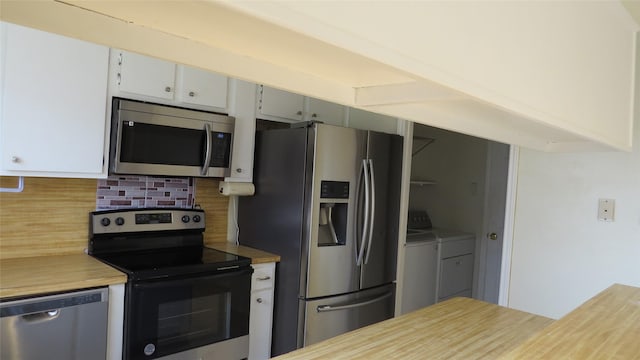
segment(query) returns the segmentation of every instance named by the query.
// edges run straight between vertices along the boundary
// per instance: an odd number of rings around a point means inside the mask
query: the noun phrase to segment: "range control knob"
[[[105,217],[100,220],[101,225],[107,227],[105,226],[109,226],[111,222],[109,218]]]
[[[200,215],[194,215],[193,217],[193,221],[196,223],[200,222],[201,220],[201,219]]]
[[[190,217],[187,215],[183,215],[181,219],[183,223],[188,223],[190,221]]]
[[[124,218],[120,217],[119,217],[115,219],[115,224],[119,226],[124,225],[125,221]]]

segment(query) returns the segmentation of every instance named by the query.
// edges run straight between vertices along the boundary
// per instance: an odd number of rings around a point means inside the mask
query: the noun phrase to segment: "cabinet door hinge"
[[[264,86],[260,84],[259,89],[258,106],[258,110],[262,110],[263,96],[263,92]]]
[[[121,71],[122,70],[121,68],[123,61],[123,55],[121,51],[118,55],[118,65],[117,80],[117,84],[118,86],[121,85],[121,76],[122,78]]]

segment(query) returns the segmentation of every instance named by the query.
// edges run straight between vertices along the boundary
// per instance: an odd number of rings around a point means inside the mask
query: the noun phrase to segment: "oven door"
[[[132,282],[128,284],[126,296],[124,346],[124,359],[132,360],[141,359],[152,359],[235,338],[248,335],[250,301],[251,267],[246,269],[219,274],[202,274],[185,277]]]

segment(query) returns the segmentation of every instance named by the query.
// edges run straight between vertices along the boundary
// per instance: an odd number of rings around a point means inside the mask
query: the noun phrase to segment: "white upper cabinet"
[[[179,90],[177,100],[184,103],[222,108],[227,108],[227,77],[222,75],[194,68],[183,66],[178,66],[178,86]]]
[[[396,134],[398,125],[397,118],[349,107],[334,103],[272,88],[259,84],[257,96],[257,117],[262,119],[288,122],[311,121],[319,121],[327,124],[388,133]]]
[[[258,89],[258,100],[257,105],[259,117],[271,120],[285,119],[295,121],[302,121],[304,113],[304,96],[260,85]]]
[[[394,134],[397,132],[397,119],[393,117],[388,116],[353,108],[349,108],[348,127],[362,129]]]
[[[328,124],[341,126],[345,126],[346,107],[338,104],[313,98],[307,98],[307,105],[308,109],[306,113],[309,120],[316,120]]]
[[[231,96],[229,103],[229,114],[235,118],[235,125],[233,145],[231,161],[231,174],[224,180],[230,182],[252,182],[256,123],[256,100],[255,96],[257,87],[254,83],[250,83],[235,79],[231,79],[229,84]]]
[[[266,120],[300,122],[301,121],[319,121],[328,124],[343,126],[345,125],[346,107],[342,105],[276,89],[261,85],[258,87],[257,106],[258,117]]]
[[[97,178],[106,177],[106,167],[104,163],[107,92],[107,83],[109,48],[8,23],[0,23],[2,68],[1,72],[0,149],[0,174],[14,176],[36,176]]]
[[[112,68],[112,88],[111,95],[158,102],[180,106],[197,108],[205,110],[226,111],[227,107],[228,80],[226,76],[183,65],[179,65],[159,59],[125,51],[113,49],[111,54]]]
[[[118,88],[121,92],[146,95],[158,98],[171,100],[174,98],[175,86],[175,64],[158,59],[148,57],[133,53],[125,52],[117,52],[116,60],[119,67],[119,71],[117,77],[117,84]]]

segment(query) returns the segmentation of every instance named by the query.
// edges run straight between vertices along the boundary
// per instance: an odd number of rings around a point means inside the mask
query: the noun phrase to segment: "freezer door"
[[[305,310],[305,322],[302,345],[307,346],[338,335],[393,317],[394,305],[394,283],[383,286],[345,295],[309,301],[300,301]]]
[[[362,263],[360,286],[364,289],[395,281],[399,214],[402,156],[402,137],[395,135],[373,132],[368,132],[367,156],[370,176],[370,182],[373,189],[370,201],[372,207],[370,211],[371,217],[367,234],[367,240]]]
[[[329,125],[315,124],[309,133],[314,152],[312,189],[307,211],[308,217],[305,222],[309,225],[306,230],[303,249],[308,247],[308,257],[302,267],[307,269],[306,283],[300,287],[307,291],[300,296],[304,298],[310,298],[335,295],[359,290],[359,269],[356,265],[356,253],[358,249],[355,235],[356,188],[358,175],[366,147],[366,132]]]

